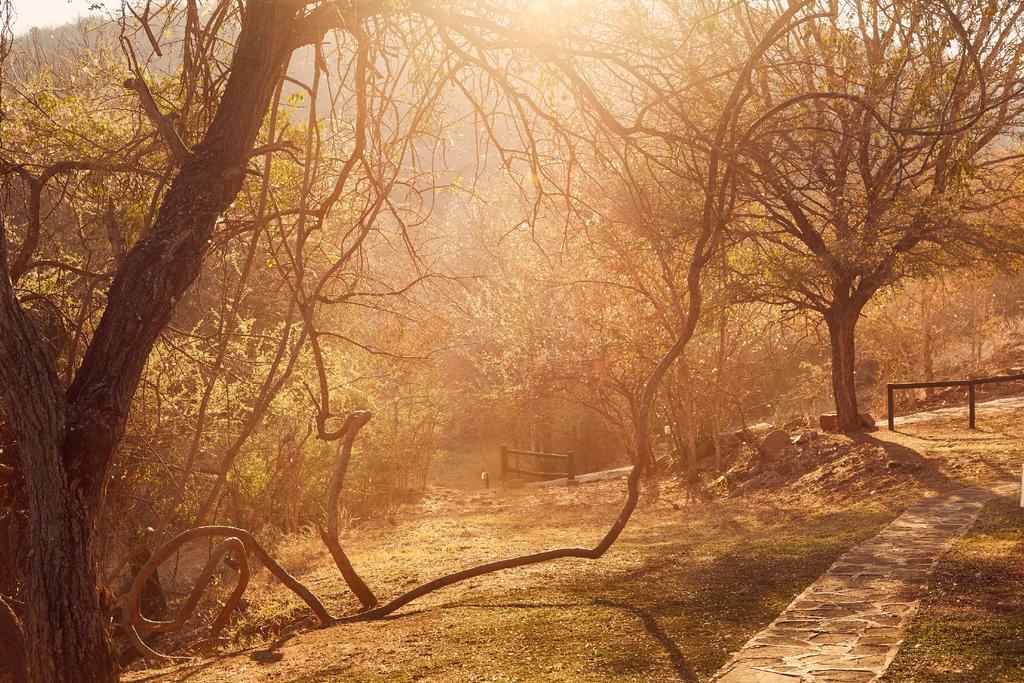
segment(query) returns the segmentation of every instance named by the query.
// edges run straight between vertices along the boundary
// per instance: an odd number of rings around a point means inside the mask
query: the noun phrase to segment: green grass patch
[[[900,650],[884,680],[891,683],[913,682],[918,683],[942,682],[973,683],[1004,681],[1024,681],[1024,513],[1015,499],[1001,498],[991,503],[983,512],[973,530],[957,542],[940,563],[930,582],[929,590]]]

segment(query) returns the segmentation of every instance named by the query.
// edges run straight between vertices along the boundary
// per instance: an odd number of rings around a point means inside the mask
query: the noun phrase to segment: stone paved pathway
[[[923,500],[914,505],[877,535],[841,556],[828,570],[795,599],[775,621],[749,641],[715,676],[716,683],[801,683],[864,682],[877,680],[890,664],[917,609],[933,567],[951,544],[971,527],[987,501],[997,495],[1008,495],[1018,490],[1016,481],[987,486],[969,488]]]

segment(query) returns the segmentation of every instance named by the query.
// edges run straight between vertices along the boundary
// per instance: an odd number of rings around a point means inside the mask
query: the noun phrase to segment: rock
[[[744,442],[750,442],[755,441],[775,429],[774,425],[764,422],[751,425],[746,427],[733,433],[733,436]]]
[[[834,432],[838,431],[838,416],[834,413],[822,414],[819,418],[819,425],[822,430],[829,432]],[[859,413],[858,418],[859,426],[867,430],[871,430],[875,429],[875,420],[869,413]]]
[[[731,498],[743,495],[759,488],[763,483],[761,476],[757,476],[744,482],[731,492],[728,497]]]
[[[743,442],[742,438],[733,433],[729,433],[720,435],[720,442],[723,450],[731,450],[739,447]]]
[[[784,430],[779,429],[770,432],[763,437],[759,444],[760,451],[768,457],[773,458],[777,457],[790,443],[790,434]]]
[[[804,445],[809,443],[813,440],[818,436],[818,432],[814,430],[806,430],[799,435],[793,439],[793,443],[797,445]]]
[[[727,475],[721,475],[704,486],[704,490],[709,490],[728,485]]]

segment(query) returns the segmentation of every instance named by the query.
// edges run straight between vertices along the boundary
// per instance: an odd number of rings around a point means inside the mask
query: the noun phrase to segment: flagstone
[[[973,525],[984,504],[994,496],[1009,494],[1017,487],[1013,481],[989,486],[974,487],[926,499],[915,504],[873,538],[846,553],[800,595],[765,629],[754,637],[716,674],[715,683],[865,683],[879,679],[895,656],[927,586],[927,580],[944,551]]]

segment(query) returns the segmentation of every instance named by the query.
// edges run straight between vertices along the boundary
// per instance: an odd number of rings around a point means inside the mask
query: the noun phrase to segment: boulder
[[[742,438],[733,433],[721,434],[720,439],[721,445],[724,450],[731,450],[739,447],[743,442]]]
[[[804,445],[809,443],[813,440],[818,436],[818,432],[814,430],[806,430],[799,435],[793,439],[793,443],[797,445]]]
[[[755,441],[775,429],[774,425],[764,422],[748,426],[733,433],[733,436],[744,442],[748,442]]]
[[[832,432],[838,431],[838,416],[834,413],[822,414],[819,418],[819,426],[823,431]],[[864,429],[869,430],[875,429],[875,420],[869,413],[859,413],[858,418],[859,426]]]
[[[760,451],[769,458],[776,458],[790,443],[790,434],[784,430],[778,429],[770,432],[763,437],[759,444]]]

